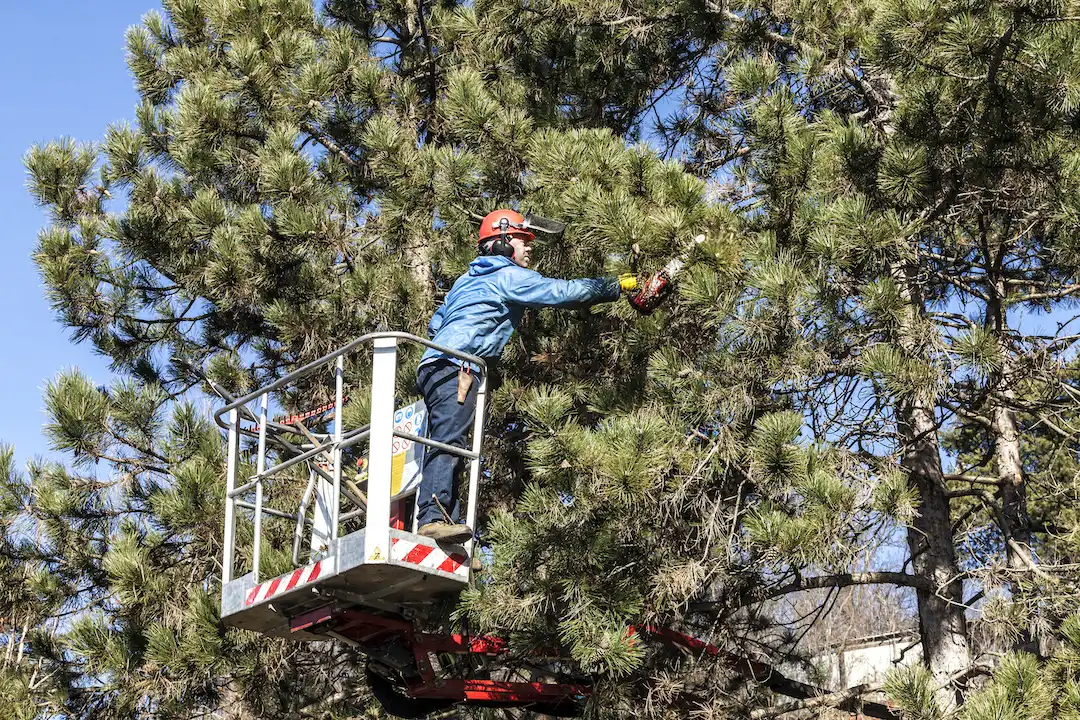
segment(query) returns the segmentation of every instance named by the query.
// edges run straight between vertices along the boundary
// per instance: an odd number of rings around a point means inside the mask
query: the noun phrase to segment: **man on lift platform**
[[[496,361],[527,308],[553,307],[576,308],[617,300],[621,291],[632,292],[638,285],[634,276],[566,280],[547,278],[528,268],[535,229],[543,229],[513,210],[502,209],[489,214],[482,220],[478,241],[478,257],[470,263],[468,271],[459,277],[429,323],[429,336],[436,344]],[[463,449],[475,409],[477,383],[472,381],[479,368],[429,348],[422,358],[417,371],[417,383],[428,410],[428,438]],[[461,458],[429,446],[424,459],[418,507],[418,533],[438,541],[463,542],[472,537],[472,529],[457,521],[459,509],[456,475]]]

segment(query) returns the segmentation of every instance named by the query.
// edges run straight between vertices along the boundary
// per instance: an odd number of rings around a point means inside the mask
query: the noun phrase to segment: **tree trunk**
[[[219,708],[222,717],[226,720],[247,720],[251,717],[238,682],[235,678],[230,678],[226,684],[222,687]]]
[[[434,299],[434,279],[431,266],[431,252],[428,237],[421,235],[415,234],[406,241],[403,253],[405,263],[411,275],[429,300]]]
[[[988,242],[984,239],[984,253],[986,257],[989,297],[986,307],[986,324],[993,332],[1003,360],[1002,367],[989,378],[990,389],[997,391],[997,396],[991,394],[990,428],[994,445],[994,461],[1000,488],[1003,526],[1001,530],[1007,542],[1006,549],[1008,568],[1027,571],[1032,564],[1030,549],[1030,534],[1027,518],[1025,489],[1016,412],[1013,408],[1015,395],[1012,385],[1015,380],[1007,338],[1009,328],[1005,308],[1008,290],[1000,271],[1000,264],[993,261]]]
[[[1019,433],[1015,411],[1003,404],[994,407],[992,418],[992,430],[994,437],[994,453],[997,476],[1000,483],[1002,532],[1006,540],[1006,558],[1009,569],[1018,572],[1028,572],[1036,565],[1031,550],[1031,536],[1027,514],[1026,491],[1020,453]],[[1038,640],[1031,631],[1030,627],[1022,628],[1015,645],[1015,649],[1039,655],[1040,651]],[[1012,390],[1005,390],[1006,395],[1011,398]],[[1014,597],[1017,588],[1013,581]]]
[[[897,403],[897,420],[902,446],[901,464],[908,472],[908,482],[918,493],[920,500],[918,511],[908,532],[908,543],[915,575],[926,580],[930,587],[917,589],[919,622],[923,658],[938,686],[937,699],[942,711],[949,712],[964,701],[959,689],[949,681],[952,677],[970,667],[972,661],[963,598],[963,589],[956,557],[949,500],[942,466],[934,400],[921,392],[917,392]],[[899,330],[899,341],[909,356],[919,358],[926,355],[915,339],[919,336],[917,326],[924,311],[924,302],[915,277],[917,269],[909,267],[904,272],[903,294],[908,302],[908,312]]]
[[[995,518],[1006,541],[1006,557],[1008,569],[1028,573],[1035,565],[1030,547],[1031,537],[1027,512],[1025,481],[1020,451],[1020,437],[1014,404],[1015,392],[1012,386],[1015,380],[1007,339],[1008,324],[1004,306],[1007,295],[1007,288],[996,264],[991,262],[987,251],[990,295],[985,320],[994,333],[1003,359],[1002,368],[988,379],[991,389],[997,391],[997,395],[991,394],[990,430],[994,449],[994,463],[1000,490],[1000,514]],[[1039,647],[1029,628],[1023,628],[1015,648],[1038,655]]]
[[[917,589],[920,634],[924,660],[938,685],[946,685],[937,694],[939,705],[947,712],[963,701],[958,689],[947,685],[949,678],[971,666],[971,657],[961,583],[956,559],[950,513],[939,449],[937,429],[932,406],[921,399],[902,403],[899,409],[901,433],[906,447],[902,461],[909,474],[909,483],[919,492],[920,502],[917,514],[908,533],[908,543],[912,558],[914,574],[927,579],[936,590]]]
[[[994,456],[998,480],[1001,485],[1002,514],[1006,525],[1002,530],[1008,542],[1006,546],[1007,562],[1010,569],[1027,571],[1032,561],[1030,549],[1030,532],[1027,521],[1025,484],[1020,454],[1019,433],[1015,411],[1001,403],[992,410],[992,432],[994,436]]]

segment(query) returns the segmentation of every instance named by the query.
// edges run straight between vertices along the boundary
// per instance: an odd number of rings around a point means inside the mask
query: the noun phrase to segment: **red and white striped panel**
[[[448,553],[437,547],[394,537],[391,543],[391,560],[416,566],[427,569],[438,570],[457,575],[464,579],[468,578],[468,559],[465,555],[458,553]]]
[[[299,586],[313,582],[319,578],[321,571],[321,561],[296,570],[268,581],[256,585],[247,595],[245,605],[248,606],[265,601],[277,595],[291,590]]]

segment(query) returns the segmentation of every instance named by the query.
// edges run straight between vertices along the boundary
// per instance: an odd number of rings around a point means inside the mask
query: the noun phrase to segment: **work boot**
[[[418,529],[417,534],[434,539],[438,542],[459,543],[463,543],[472,538],[472,530],[467,525],[461,524],[453,524],[441,521],[437,521],[423,525]]]

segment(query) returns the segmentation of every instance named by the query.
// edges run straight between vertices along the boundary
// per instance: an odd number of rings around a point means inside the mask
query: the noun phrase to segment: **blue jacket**
[[[497,358],[520,322],[525,308],[554,307],[578,307],[617,300],[620,290],[617,278],[604,278],[565,280],[547,278],[534,271],[518,266],[505,256],[479,256],[471,262],[467,272],[459,277],[429,323],[429,337],[438,344],[485,358]],[[430,347],[421,359],[420,366],[446,355]]]

